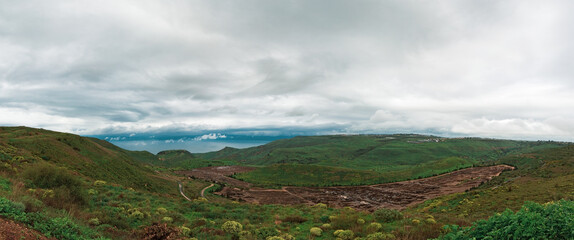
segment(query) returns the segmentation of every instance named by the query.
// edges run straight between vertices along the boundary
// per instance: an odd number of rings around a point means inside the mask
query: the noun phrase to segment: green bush
[[[13,202],[3,197],[0,197],[0,215],[4,216],[21,221],[25,219],[25,205],[21,203]]]
[[[243,226],[239,222],[233,221],[226,221],[222,226],[222,230],[225,232],[232,234],[237,234],[243,230]]]
[[[255,234],[257,237],[257,239],[266,239],[269,237],[275,236],[279,235],[279,231],[273,227],[262,227],[264,228],[257,229],[255,230]]]
[[[367,226],[367,232],[372,233],[378,232],[382,227],[383,226],[379,223],[375,222],[371,223]]]
[[[459,239],[470,239],[474,238],[479,239],[574,239],[574,221],[572,217],[574,214],[574,202],[563,200],[559,200],[561,201],[548,203],[543,205],[531,202],[526,203],[520,210],[515,213],[508,209],[502,213],[497,214],[491,217],[487,220],[481,220],[477,221],[470,227],[466,228],[462,228],[455,225],[447,226],[444,228],[449,233],[438,238],[450,240]]]
[[[53,189],[54,193],[54,197],[45,201],[48,204],[55,207],[62,208],[70,204],[70,203],[84,205],[88,203],[88,198],[86,194],[83,190],[83,183],[79,178],[71,174],[66,170],[54,166],[46,163],[38,163],[27,168],[23,173],[24,178],[28,179],[33,186],[36,187],[46,189]]]
[[[366,240],[386,240],[395,239],[395,237],[394,235],[389,233],[385,233],[377,232],[378,233],[369,234],[366,238]]]
[[[353,239],[354,235],[354,232],[350,230],[338,230],[334,232],[334,236],[338,238],[336,239],[349,240]]]
[[[314,227],[310,229],[310,231],[311,235],[316,236],[321,236],[322,234],[322,229],[317,227]]]
[[[396,210],[392,209],[379,208],[374,213],[373,211],[373,215],[376,220],[382,222],[390,222],[394,221],[401,220],[403,217],[402,213]]]
[[[183,226],[179,227],[179,232],[180,232],[182,236],[189,236],[191,233],[191,229],[187,227]]]

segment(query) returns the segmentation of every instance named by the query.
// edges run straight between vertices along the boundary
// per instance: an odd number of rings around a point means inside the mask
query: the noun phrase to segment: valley
[[[287,186],[277,189],[252,188],[251,184],[228,177],[236,173],[253,170],[253,168],[234,166],[198,168],[191,171],[183,171],[175,172],[188,176],[227,185],[221,191],[214,193],[233,200],[256,204],[286,204],[290,205],[301,204],[314,205],[320,203],[339,208],[348,207],[361,210],[373,211],[379,208],[397,209],[401,210],[418,203],[443,195],[465,192],[499,175],[504,171],[513,170],[514,167],[506,165],[498,165],[494,166],[469,168],[428,178],[391,183],[360,186],[323,187],[295,187]]]

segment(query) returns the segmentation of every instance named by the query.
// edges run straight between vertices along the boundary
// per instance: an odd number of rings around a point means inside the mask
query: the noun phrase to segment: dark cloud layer
[[[25,125],[86,134],[173,131],[203,131],[227,129],[274,129],[273,133],[305,128],[304,134],[409,132],[513,138],[573,140],[574,92],[573,31],[571,27],[573,4],[565,1],[447,1],[431,2],[409,1],[155,1],[0,1],[0,125]]]

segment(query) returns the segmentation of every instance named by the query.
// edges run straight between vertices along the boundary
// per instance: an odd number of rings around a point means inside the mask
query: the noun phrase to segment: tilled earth
[[[202,168],[189,171],[182,171],[181,173],[198,178],[227,184],[232,187],[224,187],[218,194],[234,200],[263,204],[309,204],[324,203],[332,207],[351,207],[364,210],[374,210],[381,207],[393,209],[402,209],[429,199],[448,194],[462,192],[477,186],[506,170],[511,170],[515,168],[505,165],[469,168],[429,178],[392,183],[360,186],[324,187],[284,187],[280,189],[271,189],[251,188],[251,184],[225,176],[240,172],[249,171],[254,168],[235,166]]]

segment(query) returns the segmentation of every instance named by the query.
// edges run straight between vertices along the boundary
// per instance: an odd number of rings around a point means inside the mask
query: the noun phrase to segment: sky
[[[445,136],[467,136],[518,139],[574,141],[574,1],[544,1],[522,0],[416,1],[412,0],[358,1],[323,0],[280,1],[254,0],[236,1],[218,0],[190,1],[104,0],[18,1],[0,0],[0,125],[36,127],[84,135],[177,132],[226,132],[261,135],[307,134],[430,133]]]

